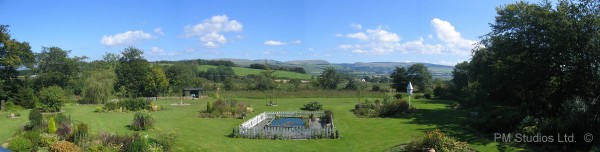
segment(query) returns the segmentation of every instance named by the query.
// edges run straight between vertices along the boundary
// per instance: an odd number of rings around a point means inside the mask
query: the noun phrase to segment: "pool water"
[[[302,119],[301,118],[293,117],[286,117],[282,118],[277,118],[274,120],[273,120],[269,126],[274,127],[300,127],[304,126],[304,123]]]

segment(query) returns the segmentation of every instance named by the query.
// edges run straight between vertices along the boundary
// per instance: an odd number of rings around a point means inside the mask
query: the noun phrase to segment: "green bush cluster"
[[[76,144],[66,141],[58,141],[51,145],[49,149],[50,152],[78,152],[82,150]]]
[[[323,105],[321,103],[317,102],[311,102],[307,104],[306,104],[301,108],[302,110],[313,111],[317,111],[322,110]]]
[[[378,100],[376,100],[373,102],[368,99],[362,103],[356,104],[355,107],[354,111],[355,115],[362,117],[398,117],[405,114],[410,113],[410,111],[415,108],[409,106],[407,102],[401,99],[397,99],[393,101],[389,102],[382,102]]]
[[[456,151],[472,152],[476,151],[470,148],[469,148],[468,144],[464,142],[457,141],[457,140],[451,137],[446,136],[444,133],[437,129],[428,132],[423,136],[414,138],[406,145],[404,151],[424,151],[430,148],[432,148],[437,151]]]
[[[240,118],[248,113],[252,113],[252,108],[247,108],[250,107],[250,106],[233,99],[230,99],[226,101],[222,99],[217,99],[215,102],[210,104],[212,106],[208,106],[208,102],[207,104],[207,108],[205,111],[201,111],[199,115],[199,117],[208,118],[220,117],[225,118]]]
[[[19,136],[16,137],[10,140],[9,146],[7,148],[12,151],[15,152],[29,152],[34,151],[34,144],[29,140],[23,137]]]
[[[151,101],[143,99],[128,99],[118,102],[118,106],[121,107],[125,108],[126,110],[133,111],[146,110],[150,110],[151,108]]]
[[[136,112],[134,116],[134,118],[130,126],[131,129],[137,131],[141,130],[145,130],[153,128],[154,124],[154,120],[150,114],[146,112]]]

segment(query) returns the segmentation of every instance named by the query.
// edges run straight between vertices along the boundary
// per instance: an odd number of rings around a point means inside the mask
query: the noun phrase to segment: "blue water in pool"
[[[274,127],[293,127],[304,126],[304,123],[302,119],[301,118],[293,117],[283,117],[285,118],[280,118],[273,120],[269,126]]]

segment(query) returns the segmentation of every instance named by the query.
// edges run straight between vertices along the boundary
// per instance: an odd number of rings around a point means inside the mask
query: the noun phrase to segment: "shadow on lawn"
[[[466,142],[470,144],[478,144],[485,145],[493,142],[487,137],[476,132],[467,126],[467,120],[468,112],[463,110],[456,110],[448,108],[443,109],[418,109],[411,114],[401,118],[409,118],[413,119],[407,123],[413,124],[426,125],[434,125],[443,132],[447,135],[456,138],[457,140]],[[430,129],[420,129],[423,131],[430,131]]]

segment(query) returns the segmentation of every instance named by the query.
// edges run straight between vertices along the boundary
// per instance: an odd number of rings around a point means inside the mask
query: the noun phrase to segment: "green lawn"
[[[197,118],[198,111],[205,109],[207,100],[215,101],[213,99],[193,100],[184,101],[193,105],[189,106],[171,106],[170,104],[177,101],[157,101],[157,103],[169,109],[152,113],[156,121],[156,128],[152,130],[139,132],[143,135],[148,134],[152,136],[156,134],[157,130],[178,128],[183,133],[177,142],[176,151],[382,151],[398,144],[408,142],[413,136],[420,135],[424,132],[435,128],[439,128],[450,136],[454,136],[459,140],[468,142],[474,148],[481,151],[512,151],[519,150],[512,147],[498,144],[491,141],[492,137],[479,137],[468,131],[462,123],[467,115],[467,111],[459,111],[448,108],[453,102],[449,101],[425,100],[412,100],[413,105],[419,109],[414,114],[401,118],[357,118],[351,111],[356,103],[356,98],[293,98],[289,99],[280,99],[277,107],[267,107],[264,99],[237,99],[239,101],[251,104],[256,112],[246,119],[216,118]],[[300,140],[241,139],[228,138],[232,128],[236,127],[246,120],[259,113],[265,111],[299,110],[302,105],[312,101],[319,101],[323,104],[325,109],[333,109],[335,125],[340,131],[342,139]],[[132,133],[126,127],[133,118],[133,113],[93,113],[95,105],[69,105],[64,108],[67,114],[72,116],[74,121],[88,123],[92,132],[103,131],[122,133]],[[0,134],[0,141],[5,141],[21,125],[26,123],[28,111],[22,111],[23,117],[15,119],[6,118],[4,112],[0,120],[1,129]]]
[[[294,72],[284,71],[275,71],[274,74],[275,75],[279,78],[299,79],[307,80],[311,79],[312,75],[308,74],[303,74]],[[232,67],[233,70],[236,76],[245,76],[251,74],[260,74],[261,70],[262,72],[264,70],[239,67]],[[205,71],[210,68],[216,68],[216,66],[208,65],[201,65],[197,67],[199,68],[198,69],[202,71]]]

